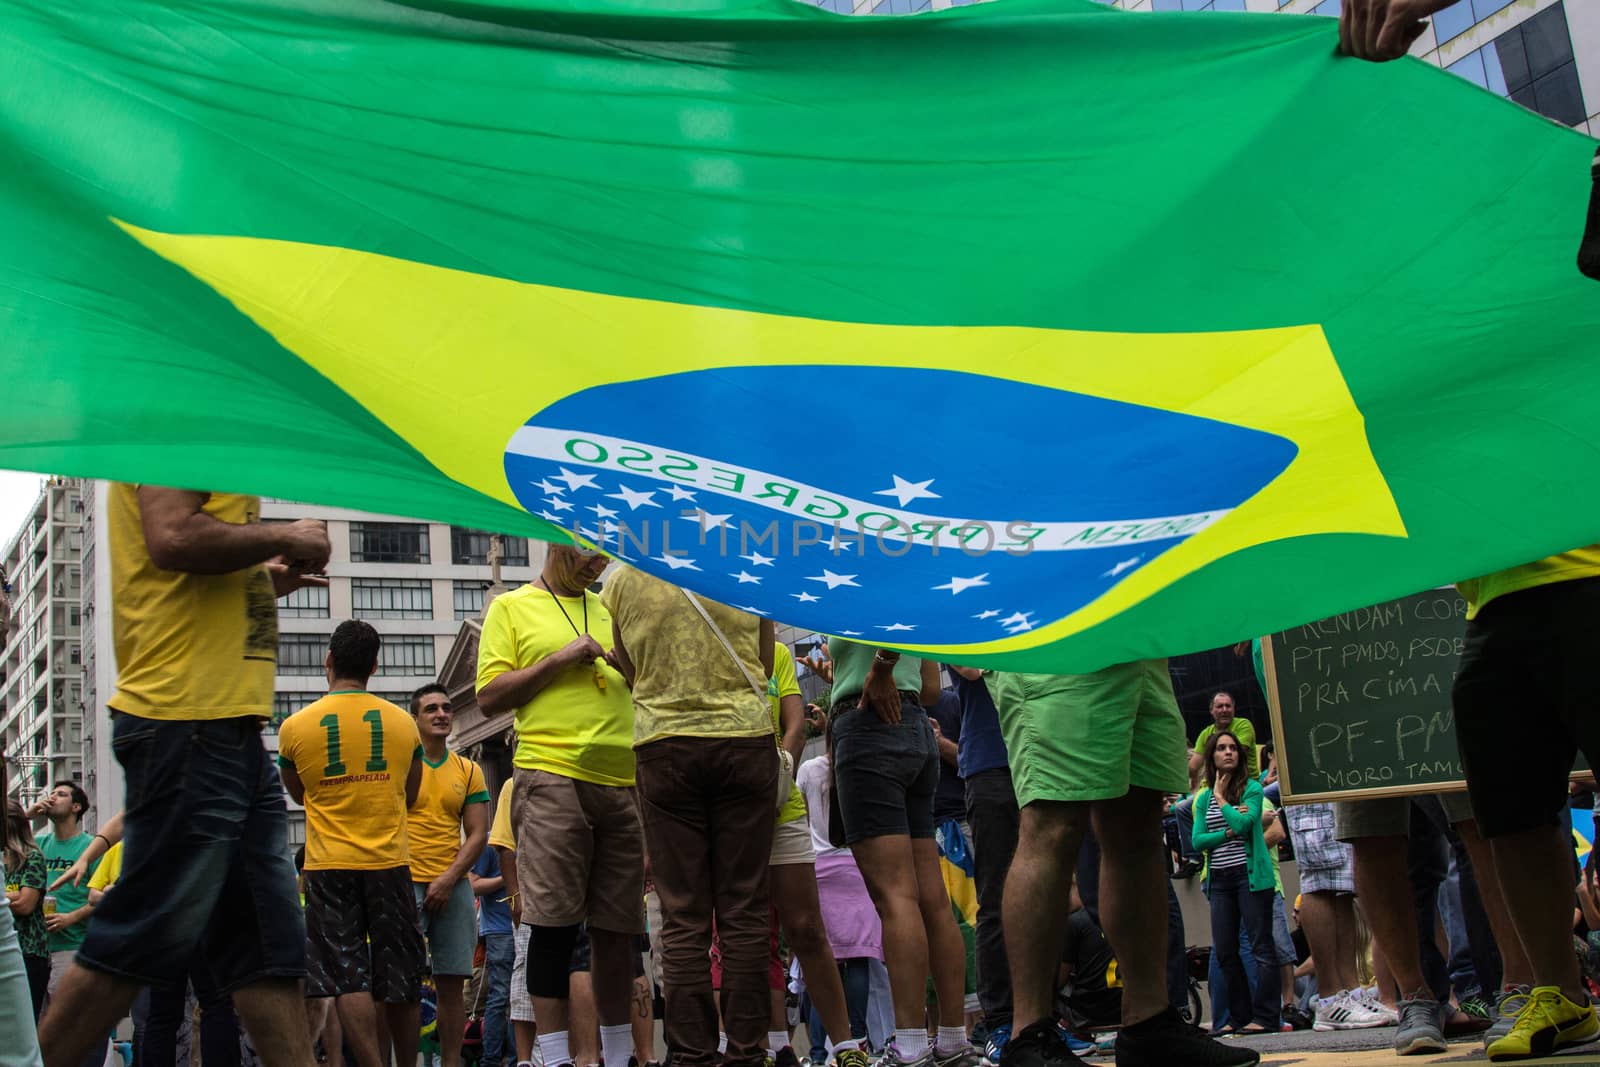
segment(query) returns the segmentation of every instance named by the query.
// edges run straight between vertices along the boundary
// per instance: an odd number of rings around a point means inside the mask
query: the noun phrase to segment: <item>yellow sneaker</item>
[[[1517,1016],[1510,1033],[1490,1044],[1486,1051],[1491,1062],[1502,1062],[1549,1056],[1561,1050],[1590,1042],[1600,1036],[1600,1020],[1592,1003],[1577,1004],[1564,996],[1556,986],[1534,987],[1526,1005]]]

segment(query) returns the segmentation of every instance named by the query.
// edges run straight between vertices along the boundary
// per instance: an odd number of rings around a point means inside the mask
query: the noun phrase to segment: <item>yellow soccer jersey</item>
[[[468,805],[488,802],[490,798],[481,769],[476,763],[456,753],[448,752],[437,765],[422,756],[423,769],[417,802],[408,813],[408,838],[412,881],[428,882],[443,874],[455,859],[462,842],[462,814]]]
[[[420,734],[409,713],[365,691],[336,691],[287,718],[279,729],[279,765],[294,768],[303,784],[307,817],[305,869],[382,870],[409,864],[405,786],[412,762],[421,756]]]
[[[514,825],[512,820],[513,780],[509,779],[504,782],[499,795],[488,839],[489,846],[514,850],[516,846]]]

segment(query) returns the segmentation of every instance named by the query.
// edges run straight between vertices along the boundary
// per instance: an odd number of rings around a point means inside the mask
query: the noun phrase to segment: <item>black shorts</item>
[[[1593,765],[1600,754],[1600,725],[1592,669],[1600,659],[1600,578],[1583,578],[1526,589],[1493,599],[1467,626],[1464,648],[1452,695],[1458,745],[1479,830],[1487,838],[1558,824],[1566,809],[1569,777],[1580,749]]]
[[[592,948],[586,924],[580,925],[579,934],[574,946],[569,965],[569,975],[575,973],[588,973],[592,966]],[[648,935],[636,935],[635,940],[635,951],[633,955],[633,972],[635,979],[645,975],[642,952],[649,952]]]
[[[306,916],[307,997],[325,997],[367,991],[380,1003],[403,1003],[418,1000],[426,962],[425,942],[415,902],[409,868],[405,866],[380,870],[314,870],[305,872]]]
[[[833,769],[846,845],[881,836],[934,837],[933,805],[940,774],[937,746],[927,714],[913,695],[902,693],[901,722],[887,725],[872,711],[855,705],[836,714],[833,721]]]

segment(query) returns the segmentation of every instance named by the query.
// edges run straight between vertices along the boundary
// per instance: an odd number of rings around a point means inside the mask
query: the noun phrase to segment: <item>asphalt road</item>
[[[1293,1064],[1314,1067],[1421,1067],[1431,1064],[1466,1065],[1488,1064],[1481,1037],[1465,1038],[1452,1043],[1448,1052],[1431,1056],[1397,1057],[1392,1048],[1394,1029],[1389,1028],[1321,1033],[1311,1031],[1227,1039],[1254,1047],[1261,1052],[1263,1067],[1288,1067]],[[1564,1067],[1600,1065],[1600,1042],[1550,1059],[1524,1062],[1554,1064]],[[1090,1063],[1111,1064],[1111,1055],[1093,1056]],[[1175,1062],[1171,1067],[1186,1067]]]

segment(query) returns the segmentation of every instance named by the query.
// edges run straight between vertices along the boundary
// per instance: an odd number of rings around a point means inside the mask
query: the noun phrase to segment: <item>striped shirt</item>
[[[1243,839],[1236,837],[1213,848],[1209,856],[1209,865],[1211,870],[1246,866],[1249,859]],[[1229,828],[1223,816],[1220,806],[1224,802],[1218,793],[1213,791],[1206,814],[1206,829],[1211,832],[1223,831]]]

